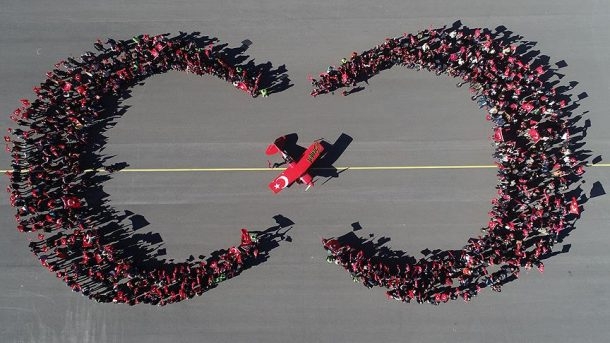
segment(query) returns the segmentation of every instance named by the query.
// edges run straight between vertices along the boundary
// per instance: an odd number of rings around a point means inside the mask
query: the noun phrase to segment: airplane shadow
[[[312,169],[310,173],[312,177],[337,178],[339,174],[346,170],[346,168],[340,171],[333,165],[346,150],[353,140],[352,136],[342,133],[332,145],[323,140],[321,143],[326,152],[321,158],[312,165]]]

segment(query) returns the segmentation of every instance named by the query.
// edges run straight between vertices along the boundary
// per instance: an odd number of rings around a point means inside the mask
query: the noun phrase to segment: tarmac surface
[[[145,225],[137,232],[161,235],[167,254],[163,258],[179,261],[238,243],[240,227],[262,230],[275,226],[278,213],[293,222],[286,241],[270,252],[270,259],[199,297],[164,307],[98,304],[69,290],[60,280],[43,269],[28,250],[26,237],[17,231],[6,195],[0,203],[0,225],[4,233],[0,248],[0,342],[558,342],[606,342],[610,336],[610,262],[609,243],[610,199],[600,188],[609,187],[609,167],[591,167],[584,178],[583,190],[591,197],[574,231],[563,242],[566,252],[546,260],[544,275],[532,270],[504,287],[500,294],[487,289],[468,304],[460,300],[439,306],[400,303],[386,300],[382,289],[367,289],[353,281],[339,266],[327,264],[319,239],[344,234],[359,224],[358,236],[390,237],[387,246],[421,257],[422,249],[459,249],[485,225],[496,180],[495,169],[364,170],[346,169],[337,178],[321,179],[306,194],[298,184],[274,196],[266,187],[278,171],[248,171],[120,172],[103,185],[115,209],[139,215]],[[259,63],[271,62],[275,68],[285,65],[292,87],[265,98],[253,99],[218,79],[175,72],[152,77],[133,89],[128,111],[107,134],[109,141],[104,152],[114,162],[126,162],[130,168],[230,168],[267,166],[266,146],[278,136],[296,132],[303,147],[321,136],[332,143],[343,133],[354,139],[335,164],[339,168],[365,166],[491,165],[490,126],[465,88],[455,88],[455,79],[396,67],[373,78],[363,91],[349,96],[327,95],[312,99],[307,74],[318,74],[353,51],[364,51],[388,37],[461,21],[465,26],[495,28],[501,25],[537,45],[533,48],[550,57],[551,65],[564,60],[562,85],[577,81],[572,94],[586,93],[575,113],[590,121],[585,148],[605,163],[610,151],[608,108],[610,69],[605,64],[610,54],[610,2],[604,1],[435,1],[191,1],[5,1],[0,1],[0,114],[2,132],[11,124],[8,117],[21,98],[32,98],[32,90],[59,59],[91,50],[96,38],[126,39],[141,33],[201,32],[237,48],[245,39],[252,42],[245,54]],[[0,154],[0,170],[10,167],[8,154]]]

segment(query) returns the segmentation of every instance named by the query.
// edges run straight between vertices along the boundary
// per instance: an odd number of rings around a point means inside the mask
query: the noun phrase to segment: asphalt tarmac
[[[389,302],[381,289],[365,289],[336,265],[326,264],[320,238],[341,235],[361,226],[355,235],[391,238],[387,245],[421,258],[423,249],[459,249],[485,225],[496,180],[494,168],[373,170],[346,169],[336,178],[321,178],[308,193],[296,185],[275,196],[266,187],[277,171],[246,171],[120,172],[103,186],[117,212],[129,211],[145,219],[139,233],[160,234],[167,258],[179,261],[238,243],[241,226],[260,231],[276,225],[275,216],[280,215],[293,222],[286,240],[270,252],[269,260],[199,297],[164,307],[97,304],[72,291],[40,265],[28,250],[26,237],[17,231],[6,195],[0,205],[0,225],[4,233],[0,246],[0,342],[522,342],[606,342],[610,334],[609,212],[610,198],[602,190],[609,187],[610,167],[591,167],[584,178],[583,190],[590,198],[574,231],[562,242],[566,252],[546,260],[544,275],[532,270],[504,287],[500,294],[487,289],[468,304],[460,300],[437,306]],[[31,89],[58,60],[90,49],[97,38],[127,39],[141,33],[201,32],[238,48],[246,39],[252,42],[245,53],[257,63],[271,62],[274,68],[284,65],[292,87],[264,98],[253,99],[218,79],[175,72],[152,77],[133,89],[127,113],[106,133],[109,139],[104,154],[114,163],[125,162],[132,168],[266,168],[265,147],[280,135],[297,132],[302,147],[321,137],[332,143],[344,133],[353,139],[334,165],[338,167],[395,166],[491,165],[490,126],[465,89],[455,88],[455,79],[395,67],[371,79],[363,91],[349,96],[327,95],[312,99],[307,74],[318,74],[352,52],[368,49],[387,37],[461,21],[465,26],[495,28],[501,25],[535,43],[534,49],[550,57],[550,64],[563,61],[561,85],[578,82],[572,94],[586,93],[575,113],[590,121],[585,148],[605,163],[610,151],[608,108],[610,69],[605,64],[610,53],[610,2],[604,1],[444,1],[191,1],[0,1],[0,114],[2,131],[11,124],[8,117],[21,98],[33,98]],[[0,154],[0,170],[10,167],[8,154]]]

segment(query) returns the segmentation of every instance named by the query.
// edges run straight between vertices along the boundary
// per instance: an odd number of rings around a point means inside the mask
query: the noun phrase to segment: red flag
[[[63,203],[65,208],[69,208],[74,209],[79,208],[81,207],[81,203],[79,199],[75,196],[64,196],[62,199]]]
[[[537,130],[533,127],[528,130],[528,133],[533,141],[536,143],[540,140],[540,136]]]
[[[502,130],[502,128],[500,127],[498,127],[494,129],[494,135],[493,137],[494,141],[499,142],[505,141],[504,140]]]
[[[235,247],[231,247],[229,250],[229,254],[238,264],[242,264],[243,263],[240,250]]]
[[[244,82],[238,81],[240,82],[236,82],[235,85],[238,88],[246,92],[248,92],[249,91],[247,86]]]
[[[69,82],[65,82],[65,83],[62,87],[63,91],[67,92],[71,90],[72,88],[72,84]]]
[[[344,84],[348,82],[348,77],[347,73],[343,72],[342,75],[342,81]]]
[[[335,251],[342,247],[336,239],[322,239],[322,242],[325,248],[326,249],[334,252]]]
[[[521,107],[522,109],[529,113],[531,111],[534,109],[534,105],[528,102],[526,102],[521,105]]]
[[[241,231],[241,246],[247,245],[251,245],[252,243],[252,241],[247,229],[246,228],[242,228]]]
[[[71,116],[67,118],[79,129],[81,129],[83,126],[83,124],[76,118]]]
[[[77,87],[76,90],[79,94],[84,95],[85,95],[87,88],[85,86],[81,85]]]
[[[576,197],[572,197],[569,208],[569,213],[577,215],[581,214],[580,213],[580,209]]]

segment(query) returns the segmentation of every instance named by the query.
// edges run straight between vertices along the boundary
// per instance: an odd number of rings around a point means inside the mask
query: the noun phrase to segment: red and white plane
[[[319,139],[314,141],[305,151],[301,156],[290,156],[284,147],[287,140],[287,136],[282,136],[277,139],[267,147],[266,154],[270,156],[280,152],[288,167],[271,182],[268,186],[274,193],[278,193],[295,182],[307,185],[306,191],[314,184],[312,175],[307,172],[314,162],[324,154],[324,148]]]

